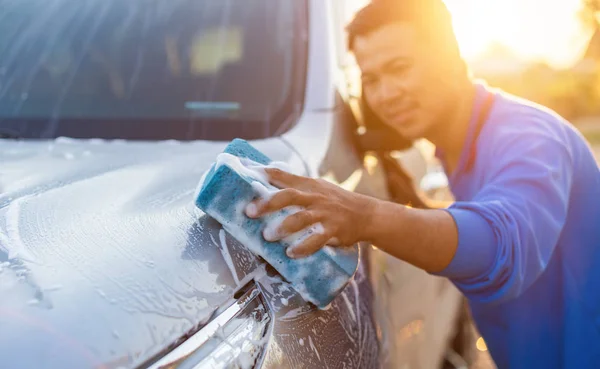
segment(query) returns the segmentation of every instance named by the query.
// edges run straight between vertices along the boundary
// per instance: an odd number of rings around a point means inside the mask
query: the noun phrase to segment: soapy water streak
[[[0,233],[0,246],[4,245],[8,254],[8,259],[10,260],[18,257],[19,258],[26,261],[33,261],[33,256],[28,252],[26,247],[24,244],[20,234],[19,224],[20,218],[20,206],[22,202],[26,201],[26,197],[13,201],[7,211],[5,216],[7,237]]]
[[[226,241],[226,237],[225,230],[221,229],[219,232],[220,243],[221,247],[221,252],[226,263],[235,281],[236,285],[240,286],[240,281],[238,277],[236,268],[232,258]]]

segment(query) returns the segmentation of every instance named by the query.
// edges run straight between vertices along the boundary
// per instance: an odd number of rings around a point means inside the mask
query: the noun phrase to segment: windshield
[[[294,0],[0,0],[0,132],[12,132],[24,138],[50,138],[64,136],[81,138],[166,139],[214,139],[225,140],[237,137],[252,139],[271,136],[295,119],[302,103],[305,56],[305,2]]]

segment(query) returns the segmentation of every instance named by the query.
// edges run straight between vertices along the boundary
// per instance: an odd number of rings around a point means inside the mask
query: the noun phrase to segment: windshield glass
[[[261,138],[273,135],[295,118],[302,102],[305,56],[305,2],[295,0],[0,0],[0,132],[10,132],[26,138],[50,138],[64,136],[83,138],[166,139],[202,139]]]

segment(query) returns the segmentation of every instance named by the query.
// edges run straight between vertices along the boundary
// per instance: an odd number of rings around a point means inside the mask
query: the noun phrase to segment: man
[[[325,244],[349,245],[359,241],[369,241],[390,254],[434,274],[449,277],[469,299],[474,318],[499,368],[596,368],[600,366],[600,171],[586,142],[571,125],[549,110],[472,81],[453,35],[450,16],[440,0],[375,0],[359,12],[349,27],[350,46],[361,69],[366,101],[383,122],[408,139],[426,138],[436,145],[457,201],[445,210],[416,209],[347,192],[327,182],[296,176],[276,170],[268,170],[271,183],[283,189],[268,200],[259,199],[248,206],[246,212],[249,217],[258,217],[294,204],[306,209],[288,217],[274,233],[266,235],[272,242],[320,221],[325,233],[315,234],[302,243],[288,248],[289,257],[300,257],[313,253]]]

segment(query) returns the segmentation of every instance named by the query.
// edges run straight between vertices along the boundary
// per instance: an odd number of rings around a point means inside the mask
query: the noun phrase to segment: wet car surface
[[[347,367],[359,367],[376,359],[375,331],[369,313],[368,299],[360,298],[363,270],[328,311],[319,311],[303,301],[297,293],[253,255],[192,204],[195,186],[223,145],[211,143],[177,144],[123,144],[107,142],[83,142],[64,139],[49,143],[5,143],[1,155],[3,192],[0,196],[3,237],[0,255],[2,259],[0,315],[0,350],[3,360],[18,367],[50,367],[77,368],[145,364],[169,348],[182,337],[205,325],[217,310],[232,303],[235,293],[254,280],[270,315],[268,347],[260,350],[267,367],[288,362],[291,367],[317,365],[331,357],[347,361]],[[275,141],[263,146],[263,151],[282,161],[293,162],[293,156],[284,145]],[[23,342],[35,349],[35,356],[24,353]]]

